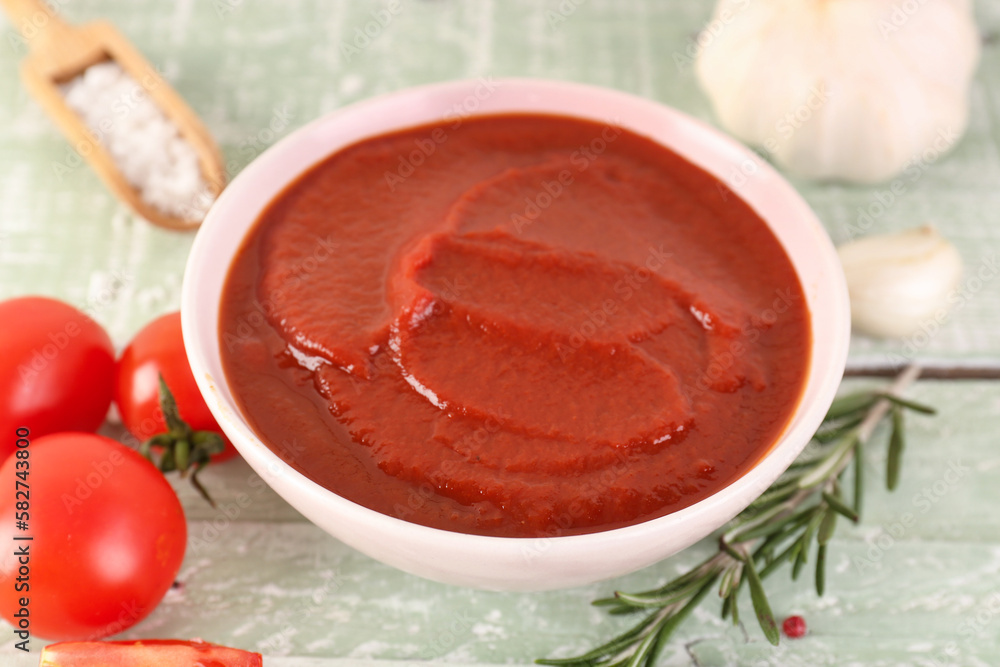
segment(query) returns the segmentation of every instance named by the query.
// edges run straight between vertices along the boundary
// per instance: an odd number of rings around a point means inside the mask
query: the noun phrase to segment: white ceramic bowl
[[[454,82],[413,88],[354,104],[308,124],[270,148],[234,179],[210,211],[193,246],[184,280],[182,303],[183,335],[194,375],[215,417],[247,462],[283,498],[322,529],[369,556],[413,574],[448,583],[497,590],[541,590],[579,585],[628,573],[676,553],[710,534],[748,505],[779,476],[807,444],[832,400],[845,367],[849,335],[849,304],[844,278],[831,241],[809,207],[783,178],[749,150],[706,125],[661,104],[611,90],[569,83],[537,80],[482,80]],[[220,364],[219,297],[234,253],[264,207],[299,173],[342,147],[363,138],[457,116],[514,111],[553,113],[603,121],[611,121],[666,145],[729,184],[769,224],[791,258],[806,294],[814,339],[805,391],[792,419],[771,451],[740,479],[706,499],[673,514],[628,527],[584,535],[532,539],[475,536],[425,527],[372,511],[319,486],[289,466],[261,442],[241,416]]]

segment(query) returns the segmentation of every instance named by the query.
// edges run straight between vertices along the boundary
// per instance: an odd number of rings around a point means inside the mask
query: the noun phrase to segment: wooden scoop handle
[[[107,57],[102,47],[89,32],[87,28],[79,29],[63,21],[54,10],[39,0],[0,0],[0,4],[6,11],[14,25],[18,28],[30,49],[37,68],[48,78],[58,83],[79,74],[86,67]]]
[[[63,37],[72,32],[72,28],[57,15],[53,9],[40,0],[0,0],[0,4],[9,16],[11,22],[21,33],[24,38],[33,49],[36,38],[48,40],[59,37]]]

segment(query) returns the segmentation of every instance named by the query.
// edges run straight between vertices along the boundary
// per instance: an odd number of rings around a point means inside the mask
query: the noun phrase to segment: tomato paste
[[[348,499],[383,513],[436,528],[487,535],[524,537],[591,532],[632,524],[684,508],[726,486],[755,464],[779,437],[799,399],[807,366],[810,334],[804,295],[788,257],[761,217],[719,180],[650,139],[611,124],[545,115],[504,115],[455,120],[366,139],[331,155],[295,180],[265,209],[234,261],[223,295],[220,333],[226,373],[246,418],[265,443],[302,474]]]

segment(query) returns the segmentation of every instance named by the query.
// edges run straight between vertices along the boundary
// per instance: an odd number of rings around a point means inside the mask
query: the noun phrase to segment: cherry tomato
[[[188,362],[182,338],[180,313],[175,312],[160,317],[143,328],[127,346],[118,362],[115,398],[123,424],[141,442],[167,430],[160,404],[158,377],[161,373],[175,399],[181,418],[196,431],[222,432],[199,391]],[[224,452],[211,457],[213,461],[222,461],[231,458],[238,452],[227,440]]]
[[[109,336],[98,323],[72,306],[50,298],[32,296],[0,301],[0,462],[14,450],[15,428],[26,427],[36,436],[63,431],[95,431],[104,420],[111,400],[114,381],[114,351]]]
[[[95,639],[118,633],[148,616],[173,583],[182,562],[187,538],[185,517],[179,499],[162,474],[137,452],[111,439],[88,433],[50,434],[19,448],[0,466],[0,544],[6,545],[0,552],[0,616],[13,624],[16,638],[26,609],[29,635],[51,639]]]
[[[114,665],[118,667],[147,667],[151,665],[210,665],[214,667],[262,667],[262,657],[259,653],[221,646],[201,641],[161,640],[154,639],[135,641],[82,642],[65,642],[52,644],[42,649],[41,665],[56,667],[92,667],[96,665]]]

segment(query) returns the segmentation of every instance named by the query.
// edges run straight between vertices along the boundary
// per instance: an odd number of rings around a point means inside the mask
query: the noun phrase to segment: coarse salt
[[[127,181],[137,190],[144,201],[165,215],[191,221],[201,221],[215,198],[202,173],[196,152],[191,144],[181,136],[178,127],[168,119],[142,86],[116,63],[108,61],[91,66],[81,74],[60,87],[68,106],[75,111],[111,156]]]

